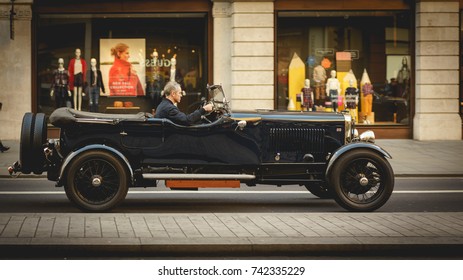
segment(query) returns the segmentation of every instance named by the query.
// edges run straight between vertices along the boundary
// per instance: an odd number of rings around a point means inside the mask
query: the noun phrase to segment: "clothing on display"
[[[367,82],[367,83],[364,84],[362,88],[362,92],[365,102],[364,101],[365,108],[362,109],[362,112],[368,114],[372,112],[373,98],[373,86],[372,84]]]
[[[70,60],[68,68],[69,76],[69,80],[70,90],[73,91],[75,86],[79,86],[82,87],[85,81],[82,73],[85,73],[87,69],[87,65],[84,59],[82,58],[78,59],[77,64],[81,63],[81,67],[77,67],[81,69],[81,72],[77,73],[75,67],[77,58],[74,58]]]
[[[95,67],[90,67],[92,68],[88,70],[86,74],[86,78],[87,84],[86,91],[89,96],[89,111],[94,112],[98,112],[99,110],[99,98],[101,90],[104,94],[105,93],[105,89],[104,84],[102,78],[102,74],[100,70]],[[92,63],[96,64],[96,60],[93,63],[93,59],[92,58]]]
[[[358,97],[358,89],[354,87],[349,87],[345,89],[346,109],[357,109]]]
[[[53,81],[51,87],[52,93],[55,97],[55,104],[56,108],[63,107],[72,107],[72,103],[69,97],[69,89],[70,91],[69,82],[69,71],[63,68],[61,69],[55,69],[53,72]]]

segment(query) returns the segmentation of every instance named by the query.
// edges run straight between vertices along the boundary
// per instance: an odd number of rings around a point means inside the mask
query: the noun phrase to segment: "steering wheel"
[[[211,99],[210,101],[203,100],[199,108],[201,108],[208,104],[212,104],[212,110],[208,112],[205,113],[201,118],[206,121],[206,122],[211,123],[218,118],[219,114],[217,113],[220,111],[214,101],[214,100]]]

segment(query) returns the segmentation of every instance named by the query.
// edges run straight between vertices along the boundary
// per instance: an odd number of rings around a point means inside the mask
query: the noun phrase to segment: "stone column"
[[[461,140],[462,131],[461,130],[462,124],[459,112],[459,2],[439,2],[423,2],[417,3],[416,10],[416,85],[415,112],[413,133],[416,140]]]
[[[1,71],[0,78],[0,100],[3,104],[3,108],[0,112],[0,139],[19,139],[21,127],[22,119],[25,112],[30,112],[32,108],[31,101],[32,95],[31,66],[32,59],[31,56],[31,27],[32,11],[31,7],[33,0],[16,0],[14,5],[16,14],[14,18],[14,40],[10,40],[10,18],[11,2],[7,0],[0,0],[0,67]]]
[[[228,86],[223,88],[231,92],[226,96],[231,96],[232,110],[274,109],[274,1],[222,1],[214,0],[214,81]]]
[[[221,84],[225,92],[227,99],[232,100],[231,79],[231,46],[232,42],[231,37],[231,6],[230,2],[222,2],[214,1],[212,10],[213,18],[213,72],[214,84]]]

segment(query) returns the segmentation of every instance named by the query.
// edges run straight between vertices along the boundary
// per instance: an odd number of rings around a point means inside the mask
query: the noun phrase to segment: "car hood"
[[[341,113],[319,112],[310,112],[288,111],[252,111],[254,112],[246,111],[240,112],[233,112],[230,117],[235,120],[257,121],[261,120],[276,121],[288,121],[299,122],[297,121],[306,122],[344,122],[346,117]]]

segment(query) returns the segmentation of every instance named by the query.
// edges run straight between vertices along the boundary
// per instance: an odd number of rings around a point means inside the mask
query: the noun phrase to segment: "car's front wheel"
[[[81,209],[85,211],[96,212],[102,212],[107,211],[117,206],[126,196],[128,189],[129,179],[126,168],[117,157],[110,153],[105,151],[96,151],[93,150],[84,152],[76,157],[71,163],[68,169],[65,190],[67,197]]]
[[[394,186],[394,176],[393,171],[389,163],[385,158],[373,151],[365,149],[360,149],[348,152],[340,157],[335,163],[329,179],[335,199],[339,205],[348,210],[355,211],[372,211],[377,209],[384,205],[391,196]]]

